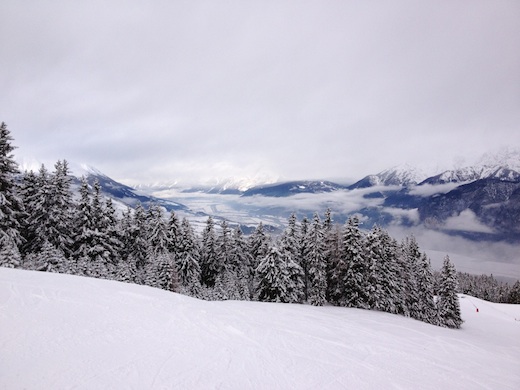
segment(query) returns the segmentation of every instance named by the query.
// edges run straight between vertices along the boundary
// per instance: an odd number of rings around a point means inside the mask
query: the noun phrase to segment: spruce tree
[[[201,280],[203,284],[209,287],[214,287],[216,279],[221,270],[221,266],[217,254],[217,245],[214,224],[213,218],[209,216],[206,223],[206,226],[202,234],[201,251]]]
[[[319,216],[316,212],[314,215],[312,224],[307,235],[308,249],[305,258],[305,262],[307,266],[308,273],[306,278],[307,282],[307,299],[312,305],[321,306],[325,303],[327,282],[326,277],[326,266],[324,234]]]
[[[437,305],[438,311],[439,325],[451,328],[460,328],[462,323],[460,307],[457,294],[457,277],[455,268],[448,256],[446,256],[441,270],[441,279],[439,289]]]
[[[272,247],[269,251],[268,255],[262,259],[255,272],[255,296],[257,300],[269,302],[289,302],[289,294],[287,290],[290,283],[287,268],[287,254],[285,254],[276,247]]]
[[[255,270],[258,266],[261,261],[265,258],[269,252],[271,237],[266,233],[262,221],[257,226],[255,230],[251,235],[249,239],[249,243],[250,251],[252,258],[252,269]]]
[[[433,274],[430,261],[426,254],[422,254],[417,264],[416,277],[419,294],[419,320],[433,324],[437,324],[437,314],[434,297],[434,289]]]
[[[147,231],[148,235],[147,240],[150,246],[151,251],[155,254],[169,252],[170,248],[172,244],[169,237],[167,223],[164,218],[163,210],[158,204],[152,203],[148,209],[147,220]]]
[[[23,241],[20,231],[22,222],[24,218],[24,212],[23,203],[18,193],[18,187],[15,180],[15,175],[19,173],[18,168],[12,153],[15,148],[11,143],[13,139],[6,125],[3,121],[0,125],[0,236],[6,236],[10,239],[1,240],[6,250],[9,246],[14,245],[18,248],[22,245]]]
[[[369,308],[369,302],[367,289],[368,277],[368,269],[364,258],[363,237],[359,229],[359,219],[355,216],[350,218],[344,228],[342,244],[342,255],[345,264],[343,269],[340,274],[340,280],[343,285],[343,297],[340,298],[340,304],[348,307]]]
[[[178,253],[176,257],[176,263],[180,286],[180,292],[192,296],[198,297],[201,292],[201,286],[200,281],[201,277],[200,260],[200,254],[195,234],[188,220],[184,218],[181,223]]]
[[[413,236],[406,238],[402,243],[399,257],[401,268],[401,279],[404,283],[403,288],[404,297],[406,304],[406,310],[405,315],[409,316],[416,319],[421,319],[420,293],[419,292],[417,279],[419,264],[421,257],[418,244]]]

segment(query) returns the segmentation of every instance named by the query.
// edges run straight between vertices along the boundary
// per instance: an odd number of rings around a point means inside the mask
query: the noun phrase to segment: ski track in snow
[[[520,305],[493,304],[466,295],[460,299],[464,322],[461,330],[444,329],[399,316],[379,312],[334,307],[230,301],[222,302],[206,302],[148,287],[79,277],[0,268],[0,389],[103,389],[107,388],[158,389],[431,389],[447,388],[468,389],[520,389]]]

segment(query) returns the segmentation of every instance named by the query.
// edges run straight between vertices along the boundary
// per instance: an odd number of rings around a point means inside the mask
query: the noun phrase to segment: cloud
[[[437,194],[445,194],[449,192],[464,183],[458,183],[450,183],[431,185],[433,184],[424,184],[412,187],[409,192],[410,195],[425,197],[428,197]]]
[[[449,230],[462,231],[482,233],[494,233],[493,229],[492,229],[480,222],[478,218],[474,212],[470,209],[466,209],[456,216],[453,216],[447,219],[444,224],[443,229]]]
[[[517,128],[520,118],[518,98],[520,58],[515,42],[520,33],[515,2],[490,3],[485,1],[418,5],[410,0],[386,4],[335,2],[229,2],[217,4],[209,1],[178,2],[96,1],[83,4],[48,3],[29,6],[22,1],[4,0],[0,5],[3,21],[0,27],[1,71],[0,119],[7,122],[19,147],[18,156],[53,161],[64,158],[89,163],[117,179],[144,181],[168,180],[172,177],[193,180],[200,177],[244,175],[246,170],[271,172],[290,179],[335,177],[354,180],[401,163],[444,162],[462,154],[469,159],[498,146],[520,140]]]

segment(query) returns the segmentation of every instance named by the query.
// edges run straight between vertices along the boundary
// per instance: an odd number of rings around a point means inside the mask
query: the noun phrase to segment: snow
[[[494,304],[464,295],[460,300],[464,323],[461,330],[445,329],[395,315],[371,311],[333,307],[314,307],[306,305],[231,301],[207,302],[147,287],[80,277],[0,268],[0,389],[36,389],[173,388],[204,389],[431,389],[447,388],[466,389],[519,389],[520,382],[520,305]]]

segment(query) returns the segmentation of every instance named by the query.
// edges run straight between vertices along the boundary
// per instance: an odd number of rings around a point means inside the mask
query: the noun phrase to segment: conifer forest
[[[303,218],[299,221],[294,214],[289,217],[286,229],[279,236],[271,236],[260,223],[249,237],[243,234],[240,226],[231,226],[225,220],[217,223],[209,216],[202,232],[196,232],[187,218],[180,219],[173,211],[167,214],[161,206],[152,204],[147,210],[141,205],[118,212],[111,199],[102,196],[99,183],[90,186],[84,177],[77,191],[74,187],[67,161],[58,161],[51,172],[43,164],[38,172],[20,172],[13,156],[13,138],[3,122],[0,128],[0,266],[61,273],[108,279],[151,286],[207,300],[253,300],[269,302],[302,303],[321,306],[325,304],[382,311],[401,315],[444,327],[459,328],[462,322],[457,294],[459,290],[455,267],[447,255],[439,274],[433,272],[428,258],[420,249],[413,235],[398,243],[383,229],[377,226],[368,231],[362,230],[355,215],[350,217],[344,226],[335,225],[330,209],[322,217],[316,212],[312,219]],[[486,299],[519,303],[519,282],[512,287],[503,285]],[[477,277],[459,274],[466,294],[478,289],[482,297],[487,290]]]

